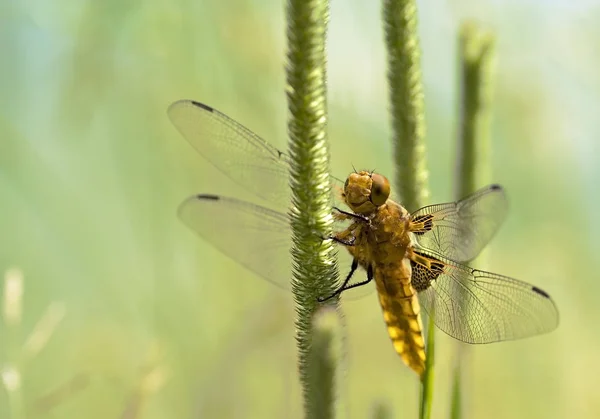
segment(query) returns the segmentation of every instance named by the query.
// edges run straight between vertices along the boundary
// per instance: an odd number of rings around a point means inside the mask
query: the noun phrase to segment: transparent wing
[[[172,104],[168,109],[168,115],[174,125],[187,141],[204,157],[223,173],[239,184],[260,197],[275,204],[283,211],[287,208],[291,200],[290,189],[288,181],[290,160],[288,155],[269,144],[263,139],[242,125],[215,109],[201,103],[189,100],[181,100]],[[333,177],[332,183],[343,187],[343,182]]]
[[[421,264],[411,262],[413,270],[412,279],[414,288],[419,292],[419,301],[426,312],[433,315],[435,324],[448,335],[466,343],[477,344],[524,338],[553,331],[557,326],[559,319],[557,308],[550,296],[540,288],[512,278],[467,267],[429,251],[418,251],[417,254],[427,259],[431,265],[430,269]]]
[[[290,281],[292,269],[290,250],[292,243],[292,234],[286,214],[244,201],[216,195],[200,194],[188,198],[179,206],[178,215],[181,221],[224,254],[264,279],[283,289],[291,290]],[[372,292],[373,288],[365,286],[348,292],[343,298],[356,299]],[[340,275],[345,274],[351,264],[340,266]],[[345,249],[341,249],[343,253],[347,253]]]
[[[453,260],[464,262],[469,261],[476,257],[487,244],[495,234],[505,218],[508,207],[504,191],[500,185],[490,185],[457,202],[433,205],[422,208],[411,214],[411,222],[422,225],[421,230],[416,232],[414,236],[418,245],[423,248],[442,254]]]
[[[284,289],[288,289],[292,270],[291,260],[289,252],[292,243],[288,217],[284,214],[256,205],[231,198],[214,195],[203,194],[190,197],[181,204],[178,210],[178,216],[188,227],[194,231],[224,254],[233,259],[248,269],[272,283]]]

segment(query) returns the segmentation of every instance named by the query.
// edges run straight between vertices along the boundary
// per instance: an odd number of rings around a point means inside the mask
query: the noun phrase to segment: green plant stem
[[[480,187],[488,183],[490,179],[490,115],[493,50],[494,41],[491,35],[481,33],[476,26],[471,23],[467,23],[462,26],[459,37],[459,100],[456,199],[460,199],[474,192]],[[463,405],[463,388],[462,375],[467,348],[458,342],[456,350],[455,369],[453,373],[451,411],[449,416],[453,419],[458,419],[462,417]],[[477,259],[477,266],[485,269],[484,255],[480,255]],[[464,299],[463,304],[469,303]]]
[[[24,287],[23,282],[23,276],[20,270],[15,268],[5,271],[2,294],[0,320],[3,331],[3,342],[5,359],[0,359],[0,385],[5,388],[7,409],[11,418],[18,419],[26,417],[23,395],[21,364],[22,360],[22,344],[19,337],[21,331],[22,307]]]
[[[323,406],[323,402],[334,403],[334,397],[320,398],[319,394],[336,394],[337,387],[331,388],[335,383],[316,380],[311,377],[315,370],[311,363],[315,358],[310,356],[314,337],[313,316],[318,306],[317,297],[332,294],[336,287],[338,274],[333,242],[320,240],[330,234],[333,221],[330,203],[331,191],[329,176],[329,156],[326,133],[327,116],[326,111],[326,64],[325,45],[329,6],[326,0],[289,0],[287,4],[287,40],[288,44],[287,93],[290,118],[288,123],[289,147],[291,158],[290,183],[292,190],[291,226],[293,234],[292,258],[294,268],[292,286],[296,307],[296,337],[298,348],[299,372],[303,395],[306,418],[326,418],[334,412],[334,405]],[[337,308],[339,299],[333,298],[328,303]]]
[[[420,52],[417,34],[417,9],[415,0],[383,0],[383,15],[385,26],[385,37],[388,54],[388,80],[390,87],[390,97],[393,131],[393,141],[395,148],[395,160],[397,171],[397,183],[402,203],[409,211],[413,211],[425,205],[429,195],[424,139],[425,135],[424,104],[420,65]]]
[[[431,417],[433,393],[434,375],[434,367],[435,341],[434,336],[435,326],[433,320],[434,313],[430,313],[428,320],[426,360],[426,367],[422,382],[421,394],[420,413],[419,417],[423,419]]]
[[[372,413],[370,417],[374,419],[390,419],[394,417],[390,408],[389,405],[385,404],[382,402],[376,402],[373,407]]]
[[[416,0],[383,0],[383,17],[385,25],[385,37],[388,54],[388,79],[390,87],[390,96],[393,131],[393,142],[395,146],[395,159],[397,170],[397,184],[403,204],[410,212],[426,205],[429,194],[428,183],[428,175],[426,167],[424,104],[420,65],[420,51],[417,30],[417,9]],[[428,325],[426,367],[422,380],[421,403],[421,418],[428,418],[430,414],[433,394],[434,324],[432,315]]]
[[[453,374],[452,390],[451,399],[451,404],[450,415],[451,419],[460,419],[462,416],[462,386],[461,379],[462,381],[461,368],[461,359],[462,351],[458,350],[457,362]]]
[[[335,416],[334,409],[336,398],[334,391],[336,387],[336,382],[343,356],[343,340],[340,332],[341,324],[339,313],[333,308],[322,308],[316,312],[313,323],[314,333],[310,353],[308,366],[309,370],[309,379],[313,382],[308,391],[315,391],[309,398],[314,404],[314,412],[320,412],[320,417],[331,418]]]
[[[459,38],[459,108],[458,131],[457,176],[457,191],[456,198],[460,199],[472,193],[485,184],[489,182],[490,176],[490,111],[494,41],[491,35],[481,33],[471,22],[462,26]]]

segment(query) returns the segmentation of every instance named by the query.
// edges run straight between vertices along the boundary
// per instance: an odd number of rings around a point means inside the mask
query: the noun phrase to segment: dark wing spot
[[[535,286],[532,286],[532,291],[533,291],[541,295],[546,298],[550,299],[550,295],[543,290]]]
[[[491,185],[490,185],[489,189],[492,190],[499,190],[503,188],[499,185],[497,184],[493,184]]]
[[[191,101],[192,104],[196,106],[204,109],[210,112],[213,112],[214,110],[213,108],[209,107],[209,106],[199,102],[193,101]]]
[[[423,227],[417,231],[413,231],[414,234],[418,235],[422,235],[427,232],[432,230],[433,226],[433,217],[430,213],[425,215],[421,215],[416,217],[412,220],[412,223],[417,224],[423,223]]]
[[[411,282],[416,291],[419,292],[426,290],[431,284],[431,282],[436,280],[444,271],[445,264],[441,261],[428,255],[423,254],[415,250],[415,253],[429,260],[432,269],[430,269],[423,265],[417,263],[411,260],[410,262],[412,271]]]
[[[216,200],[214,201],[220,200],[220,197],[216,195],[206,194],[200,194],[196,196],[198,199],[211,200]]]

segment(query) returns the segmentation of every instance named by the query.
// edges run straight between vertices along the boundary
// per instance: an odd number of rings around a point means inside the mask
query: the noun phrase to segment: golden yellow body
[[[350,227],[336,236],[343,240],[353,237],[353,245],[346,248],[366,271],[371,267],[375,281],[381,306],[389,335],[397,352],[408,366],[421,377],[425,368],[425,353],[419,302],[415,290],[411,284],[411,264],[408,256],[413,255],[411,244],[409,214],[405,208],[393,201],[386,199],[384,204],[378,206],[372,202],[371,191],[373,187],[372,175],[367,172],[358,172],[350,175],[344,189],[343,197],[353,211],[368,218],[368,223],[361,221],[354,222]]]
[[[468,261],[475,257],[494,234],[505,212],[506,206],[501,186],[491,185],[455,203],[438,204],[422,208],[411,214],[399,204],[389,199],[390,189],[388,179],[378,174],[363,171],[350,174],[343,188],[342,198],[353,212],[338,211],[338,219],[352,221],[349,227],[335,235],[334,239],[343,244],[354,258],[353,267],[340,290],[348,289],[374,280],[389,335],[397,352],[406,364],[422,378],[425,368],[425,352],[420,315],[421,304],[427,312],[434,315],[435,324],[449,335],[468,343],[488,343],[531,336],[552,330],[558,325],[558,314],[555,304],[547,293],[538,287],[504,276],[471,268],[453,260]],[[358,264],[367,270],[367,281],[347,285]]]

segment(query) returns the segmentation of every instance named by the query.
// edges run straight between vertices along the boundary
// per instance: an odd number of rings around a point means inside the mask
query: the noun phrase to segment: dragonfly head
[[[381,205],[385,204],[390,194],[390,185],[388,179],[379,174],[365,171],[358,171],[360,172],[351,173],[346,180],[344,187],[344,192],[343,196],[346,203],[355,213],[367,214],[373,211]]]

